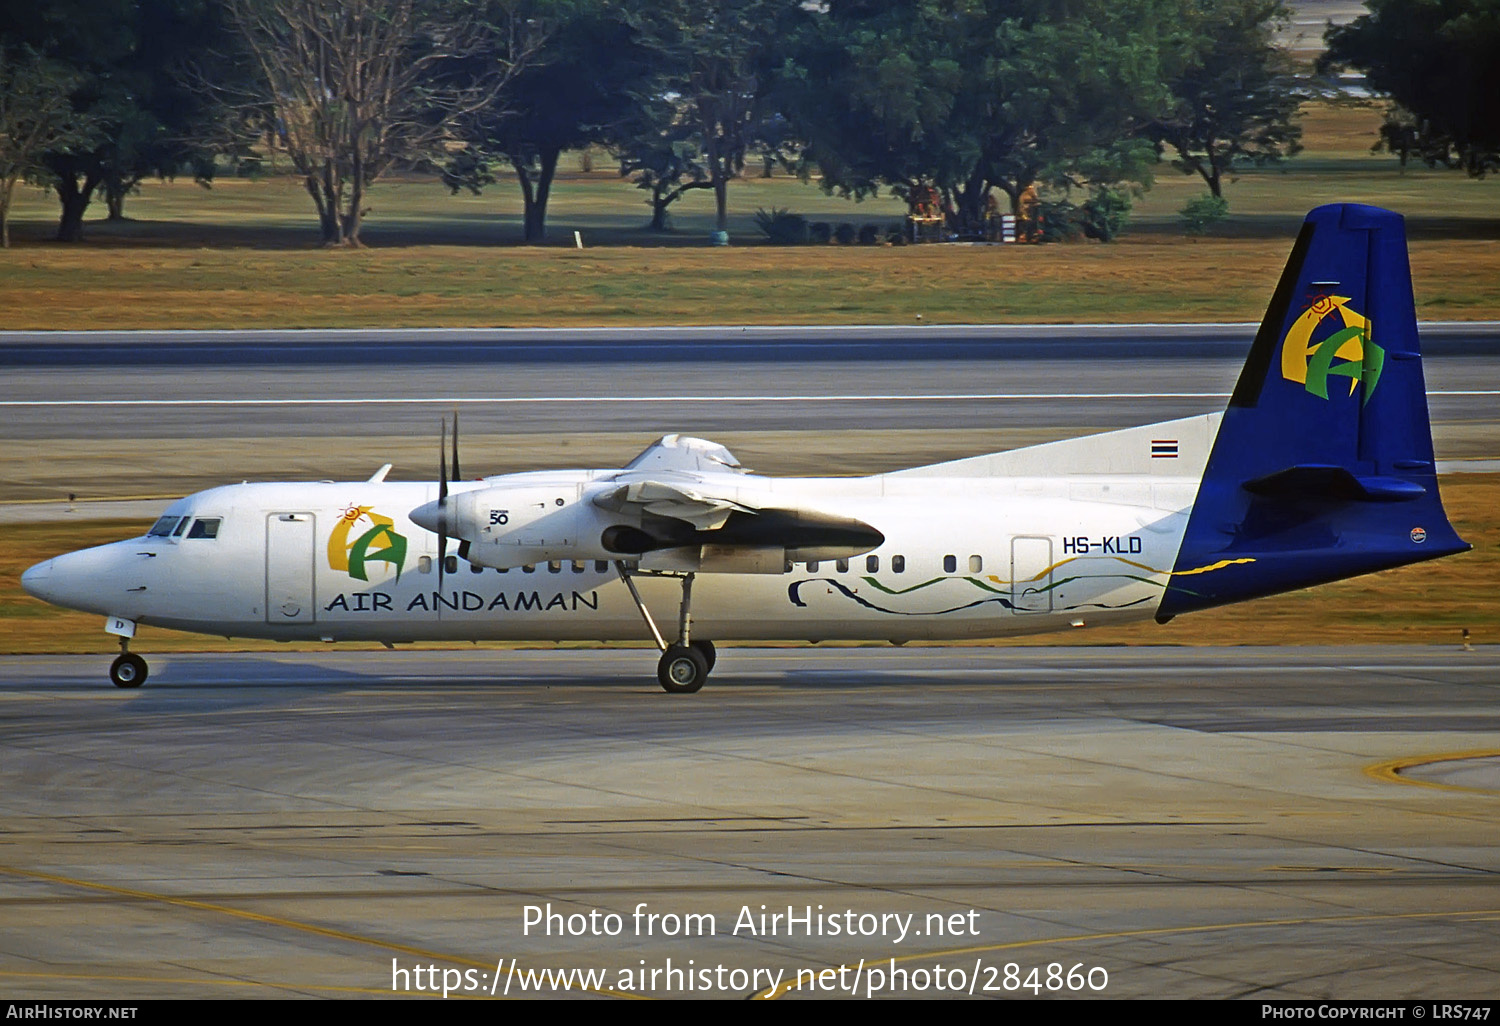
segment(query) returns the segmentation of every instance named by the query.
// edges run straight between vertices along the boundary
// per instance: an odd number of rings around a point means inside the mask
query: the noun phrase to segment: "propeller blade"
[[[443,418],[440,430],[440,463],[438,503],[439,507],[438,556],[438,591],[442,592],[446,562],[446,555],[448,532],[448,511],[447,506],[448,484],[446,461],[447,440],[446,435],[446,418]]]
[[[452,475],[451,480],[455,482],[462,480],[459,463],[459,429],[458,410],[454,409],[454,427],[452,437]]]

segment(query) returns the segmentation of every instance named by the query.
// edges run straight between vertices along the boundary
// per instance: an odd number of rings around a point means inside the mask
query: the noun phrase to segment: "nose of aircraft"
[[[44,601],[51,601],[52,595],[49,586],[52,575],[54,560],[50,559],[30,567],[22,574],[21,583],[24,590],[29,594]]]

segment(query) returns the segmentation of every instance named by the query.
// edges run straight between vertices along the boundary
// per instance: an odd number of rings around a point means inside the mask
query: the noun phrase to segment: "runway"
[[[1324,649],[728,649],[703,693],[668,697],[654,686],[650,651],[407,652],[160,656],[139,693],[107,687],[102,657],[13,657],[0,660],[0,984],[14,997],[344,996],[413,986],[415,966],[471,972],[474,992],[524,988],[537,970],[601,970],[602,977],[570,981],[592,996],[810,996],[781,986],[800,970],[838,969],[876,995],[959,996],[1022,997],[1032,967],[1041,993],[1121,997],[1485,997],[1500,984],[1500,885],[1494,841],[1500,786],[1500,651],[1404,647]],[[658,972],[720,969],[707,988]]]
[[[1081,427],[1100,430],[1220,410],[1238,375],[1256,327],[1237,325],[767,328],[289,332],[0,334],[0,362],[12,387],[0,404],[0,439],[229,438],[427,433],[437,416],[458,405],[479,433],[614,432],[717,432],[798,430],[816,422],[823,430]],[[1500,395],[1500,326],[1489,324],[1429,325],[1424,336],[1425,367],[1437,421],[1485,419]]]
[[[0,501],[184,493],[231,480],[357,479],[392,461],[396,480],[435,476],[437,420],[455,408],[462,413],[469,476],[562,466],[619,466],[660,435],[679,431],[727,443],[747,466],[768,474],[864,474],[1220,410],[1236,380],[1255,328],[1239,325],[754,328],[158,333],[0,333],[0,361],[9,387],[0,405],[0,477]],[[1500,429],[1492,414],[1500,392],[1500,328],[1492,324],[1437,324],[1424,327],[1424,364],[1438,454],[1444,460],[1500,457]]]

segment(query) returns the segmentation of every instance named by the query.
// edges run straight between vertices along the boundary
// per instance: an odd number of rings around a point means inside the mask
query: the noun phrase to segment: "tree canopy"
[[[1456,167],[1477,178],[1500,168],[1500,0],[1368,0],[1369,13],[1327,32],[1328,49],[1319,65],[1325,69],[1348,67],[1363,71],[1370,86],[1395,101],[1382,133],[1384,146],[1405,158],[1413,154],[1433,166]]]
[[[66,80],[73,122],[93,134],[58,131],[25,173],[48,180],[63,203],[59,238],[78,238],[91,196],[102,191],[115,218],[128,194],[146,175],[211,177],[215,158],[252,148],[284,152],[313,203],[324,243],[357,246],[372,186],[391,170],[442,168],[449,186],[479,189],[513,169],[522,193],[526,241],[545,241],[547,206],[562,151],[600,144],[611,147],[651,200],[654,226],[664,227],[668,206],[692,190],[712,190],[718,228],[727,228],[727,189],[749,160],[795,165],[833,191],[859,199],[884,187],[910,199],[932,196],[954,228],[974,226],[1003,204],[1018,212],[1040,186],[1062,200],[1082,192],[1082,210],[1105,211],[1100,237],[1111,236],[1164,153],[1185,173],[1201,175],[1215,197],[1236,167],[1278,160],[1297,150],[1297,91],[1270,29],[1287,14],[1282,0],[578,0],[51,0],[0,6],[0,44],[15,82],[23,52],[45,61],[52,84]],[[1371,14],[1330,35],[1332,64],[1366,67],[1373,83],[1401,103],[1386,132],[1394,146],[1480,174],[1496,167],[1500,0],[1371,0]]]
[[[477,114],[464,137],[469,146],[449,162],[445,175],[450,187],[476,189],[495,181],[492,160],[501,159],[514,169],[523,197],[524,240],[530,244],[545,241],[547,205],[560,153],[609,138],[630,115],[633,97],[652,71],[627,22],[604,0],[542,0],[511,12],[512,17],[524,16],[535,26],[544,26],[544,42],[501,95]]]
[[[886,183],[905,195],[925,185],[938,190],[949,219],[961,223],[978,221],[992,192],[999,189],[1014,210],[1034,183],[1100,189],[1122,182],[1148,182],[1153,155],[1140,130],[1169,109],[1168,79],[1184,61],[1180,0],[1121,0],[1110,4],[1065,0],[894,0],[832,0],[825,7],[805,8],[778,72],[776,99],[806,143],[827,187],[859,198]]]
[[[1223,177],[1244,164],[1263,165],[1284,159],[1300,150],[1300,129],[1294,121],[1303,93],[1298,87],[1287,55],[1275,43],[1272,30],[1290,18],[1290,10],[1279,0],[1193,0],[1186,15],[1191,55],[1170,82],[1172,101],[1168,113],[1150,126],[1149,133],[1162,148],[1169,147],[1177,154],[1173,164],[1184,173],[1201,175],[1214,198],[1222,197]]]
[[[212,46],[218,26],[219,7],[208,0],[51,0],[44,4],[7,4],[0,11],[0,48],[26,47],[69,69],[74,81],[70,99],[75,114],[94,126],[89,146],[75,140],[49,148],[43,157],[47,173],[39,178],[55,189],[62,207],[58,238],[68,242],[82,237],[82,218],[97,189],[105,189],[113,215],[119,216],[125,195],[145,176],[174,176],[187,170],[205,181],[212,173],[211,154],[198,142],[204,97],[182,83],[180,56]]]

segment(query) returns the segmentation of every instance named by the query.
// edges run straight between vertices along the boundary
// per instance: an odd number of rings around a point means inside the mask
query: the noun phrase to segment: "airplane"
[[[1174,616],[1466,551],[1444,511],[1438,490],[1403,219],[1392,211],[1335,203],[1308,213],[1225,411],[864,477],[770,478],[746,470],[723,445],[679,434],[663,437],[622,468],[525,472],[460,481],[456,413],[449,475],[447,419],[441,428],[437,482],[389,482],[387,465],[363,482],[239,484],[205,490],[172,503],[144,536],[61,555],[24,572],[24,590],[55,605],[100,614],[121,648],[108,673],[115,686],[136,688],[148,678],[148,664],[128,647],[140,624],[239,638],[383,642],[509,640],[653,641],[660,651],[658,682],[669,693],[696,693],[715,667],[717,639],[788,641],[981,639]]]

